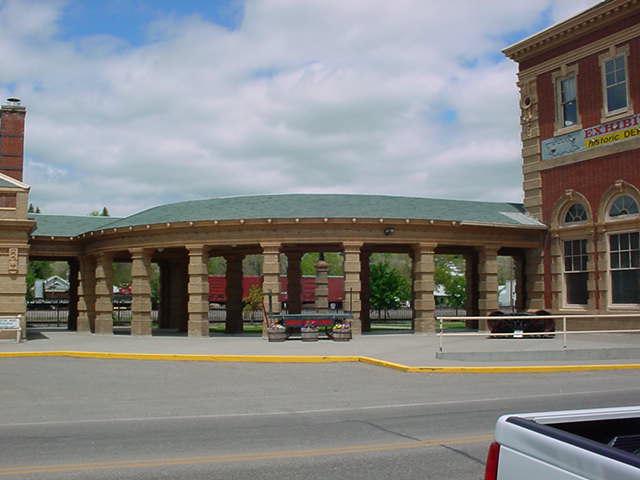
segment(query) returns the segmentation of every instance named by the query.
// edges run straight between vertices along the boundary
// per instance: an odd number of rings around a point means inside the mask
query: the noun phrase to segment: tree
[[[385,310],[394,309],[400,307],[401,303],[410,300],[411,296],[411,287],[410,283],[401,273],[386,262],[384,262],[370,265],[370,301],[372,308],[379,310]]]
[[[90,211],[90,216],[102,216],[106,217],[110,216],[109,212],[106,206],[101,210],[95,210],[91,212]]]
[[[32,203],[30,203],[28,209],[28,213],[35,213],[35,209]]]
[[[242,300],[246,303],[243,308],[243,312],[252,313],[252,312],[261,310],[263,307],[263,293],[262,286],[258,284],[259,285],[252,285],[249,289],[247,296]]]
[[[462,275],[451,275],[443,286],[447,295],[447,302],[449,306],[456,309],[456,316],[458,312],[458,309],[464,307],[466,302],[466,278]]]
[[[53,270],[50,262],[35,260],[30,262],[29,260],[26,280],[27,284],[27,300],[33,300],[34,296],[34,289],[35,281],[40,279],[44,280],[52,276]]]

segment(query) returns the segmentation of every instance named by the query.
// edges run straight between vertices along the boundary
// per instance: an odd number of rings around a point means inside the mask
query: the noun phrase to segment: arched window
[[[588,217],[587,212],[584,206],[579,203],[575,203],[568,209],[565,215],[564,219],[564,223],[573,223],[582,222],[586,221]]]
[[[638,204],[635,199],[628,195],[622,195],[615,198],[611,205],[609,209],[609,216],[613,218],[622,216],[627,215],[634,215],[639,213],[639,209]]]

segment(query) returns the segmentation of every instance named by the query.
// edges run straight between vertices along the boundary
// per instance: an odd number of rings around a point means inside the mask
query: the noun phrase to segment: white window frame
[[[640,218],[640,202],[636,196],[629,192],[624,191],[611,197],[606,206],[605,218],[608,222],[612,222],[627,221],[633,219]],[[639,208],[639,214],[632,214],[616,216],[614,217],[610,216],[610,211],[613,204],[616,200],[623,196],[627,196],[631,198],[635,201]]]
[[[583,236],[578,237],[560,238],[561,266],[562,278],[561,282],[562,288],[562,300],[561,304],[563,309],[580,310],[588,310],[591,302],[591,297],[589,289],[591,258],[592,253],[590,247],[590,239]],[[576,240],[585,241],[585,251],[587,258],[586,270],[568,271],[566,270],[565,261],[565,242],[576,241]],[[583,304],[572,304],[568,302],[568,292],[566,276],[572,273],[587,273],[587,303]]]
[[[631,102],[630,89],[628,55],[629,57],[629,48],[626,44],[624,47],[611,47],[606,54],[600,55],[599,60],[601,75],[602,101],[602,122],[610,121],[619,118],[632,114],[634,110]],[[621,56],[623,57],[625,69],[625,75],[626,107],[618,109],[610,112],[608,106],[605,62],[616,59]]]
[[[622,310],[637,309],[640,307],[640,303],[613,303],[613,286],[612,277],[611,256],[611,241],[610,237],[613,235],[619,235],[627,233],[639,233],[639,229],[630,229],[626,230],[608,232],[606,236],[606,248],[607,270],[607,310],[614,310],[618,309]]]
[[[582,129],[578,84],[578,74],[579,68],[577,63],[570,66],[564,65],[557,71],[552,74],[552,81],[554,86],[555,98],[555,111],[554,136],[565,134]],[[574,125],[564,126],[564,116],[562,106],[562,99],[561,82],[571,77],[575,77],[576,101],[576,122]]]

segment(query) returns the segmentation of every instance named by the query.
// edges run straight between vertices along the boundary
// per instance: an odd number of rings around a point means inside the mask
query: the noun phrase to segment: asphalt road
[[[3,359],[0,363],[0,478],[107,479],[125,478],[324,479],[482,479],[486,451],[496,418],[503,413],[638,404],[640,381],[636,372],[613,372],[535,375],[465,375],[409,374],[363,365],[257,365],[85,360],[45,359]]]

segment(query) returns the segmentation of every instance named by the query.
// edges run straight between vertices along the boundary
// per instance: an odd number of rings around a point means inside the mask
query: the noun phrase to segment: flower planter
[[[352,336],[352,334],[350,330],[346,330],[348,331],[333,331],[331,335],[332,339],[335,341],[343,342],[351,340]]]
[[[304,328],[301,332],[301,338],[303,342],[314,342],[319,340],[319,333],[317,330],[309,331],[304,331]]]
[[[284,330],[277,330],[273,331],[269,330],[267,331],[268,341],[271,342],[283,342],[287,340],[288,336],[286,331]]]

